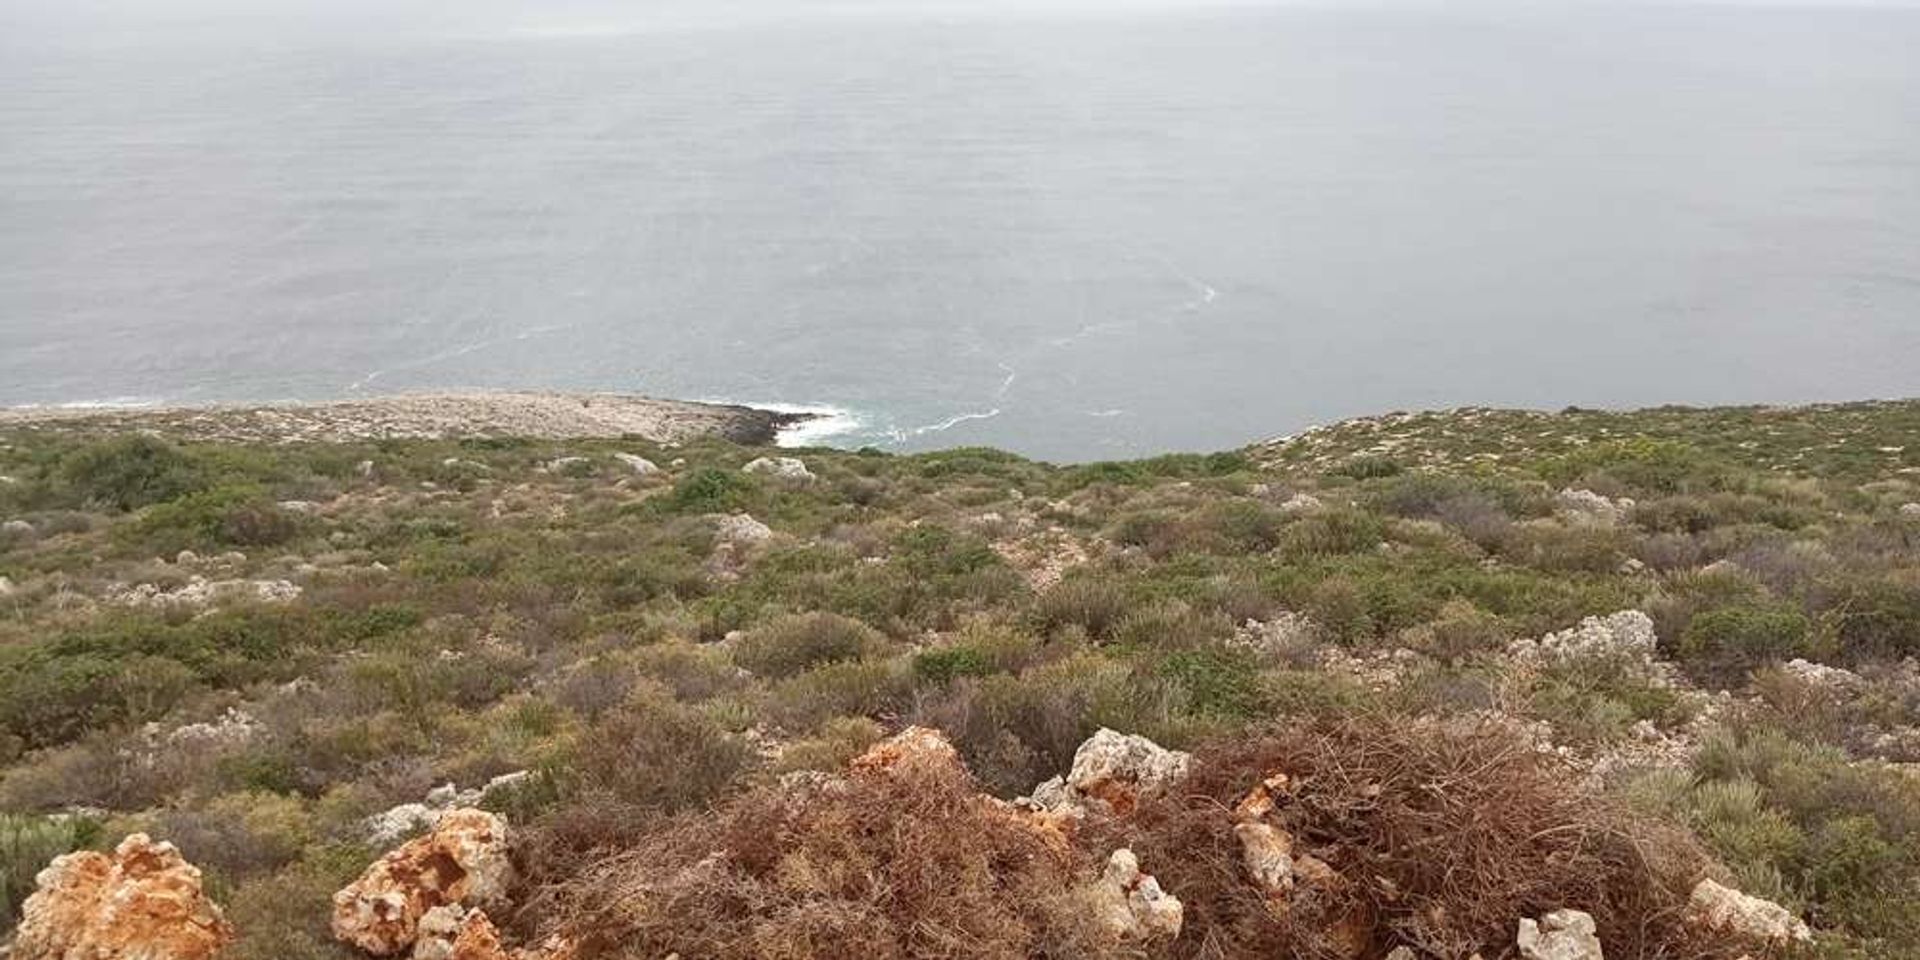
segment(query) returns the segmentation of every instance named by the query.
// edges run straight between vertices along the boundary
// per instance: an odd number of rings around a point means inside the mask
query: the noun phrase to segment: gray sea
[[[904,450],[983,443],[1065,461],[1225,447],[1349,415],[1431,406],[1784,402],[1920,394],[1920,8],[1853,4],[1346,2],[791,0],[593,3],[258,0],[0,0],[0,404],[178,403],[333,398],[452,387],[589,389],[791,405],[831,412],[803,440]]]

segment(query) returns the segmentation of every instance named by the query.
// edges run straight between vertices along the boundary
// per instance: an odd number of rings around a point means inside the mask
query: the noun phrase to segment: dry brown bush
[[[982,799],[969,775],[946,769],[913,767],[816,789],[755,791],[707,815],[682,817],[643,838],[637,845],[535,895],[521,915],[583,939],[585,957],[657,958],[675,952],[684,957],[796,960],[803,958],[1027,958],[1096,956],[1072,900],[1073,881],[1092,869],[1079,855],[1035,830],[1016,825],[1005,810]]]
[[[1359,918],[1368,940],[1365,956],[1379,956],[1399,944],[1436,957],[1501,956],[1513,943],[1517,921],[1566,906],[1593,914],[1610,959],[1720,958],[1721,948],[1687,941],[1678,919],[1690,887],[1708,863],[1692,840],[1640,820],[1580,789],[1571,771],[1504,728],[1356,719],[1313,728],[1283,729],[1216,742],[1199,750],[1186,786],[1145,804],[1125,823],[1097,827],[1088,842],[1126,843],[1153,867],[1163,887],[1185,901],[1187,929],[1168,951],[1174,956],[1216,958],[1263,957],[1333,958],[1349,956],[1327,931],[1344,918]],[[1228,810],[1251,789],[1275,771],[1287,774],[1297,786],[1275,815],[1301,848],[1329,863],[1344,879],[1334,889],[1298,892],[1282,917],[1247,879]]]
[[[1592,913],[1613,960],[1730,960],[1729,946],[1691,940],[1680,919],[1689,889],[1712,865],[1692,839],[1642,820],[1582,788],[1570,769],[1500,724],[1366,719],[1261,731],[1202,746],[1185,784],[1142,803],[1126,820],[1090,819],[1064,843],[983,796],[971,775],[946,767],[897,769],[892,774],[760,789],[708,813],[683,815],[621,837],[611,824],[570,823],[528,859],[537,888],[521,910],[520,934],[564,933],[584,939],[587,957],[820,958],[1077,957],[1132,956],[1324,960],[1379,957],[1401,944],[1433,957],[1510,956],[1519,919],[1568,907]],[[1106,853],[1126,845],[1185,906],[1185,930],[1172,942],[1117,947],[1096,933],[1080,891]],[[1273,773],[1287,773],[1293,785],[1270,817],[1341,877],[1329,885],[1302,884],[1280,910],[1248,879],[1234,830],[1236,802]]]

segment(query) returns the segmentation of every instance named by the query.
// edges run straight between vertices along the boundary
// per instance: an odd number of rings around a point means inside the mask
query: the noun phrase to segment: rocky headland
[[[337,443],[367,440],[505,437],[563,439],[636,437],[656,442],[681,442],[701,437],[714,437],[748,445],[773,443],[779,431],[809,417],[742,406],[658,399],[619,393],[469,392],[408,394],[361,399],[299,403],[122,408],[21,407],[0,409],[0,428],[57,428],[70,431],[112,432],[138,430],[191,441]]]

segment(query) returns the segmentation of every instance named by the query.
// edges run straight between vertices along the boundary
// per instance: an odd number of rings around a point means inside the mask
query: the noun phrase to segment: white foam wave
[[[698,402],[725,405],[742,406],[786,414],[804,414],[809,418],[780,429],[776,439],[776,446],[784,447],[834,446],[833,440],[859,434],[867,425],[866,418],[854,410],[826,404],[799,404],[784,402],[769,402],[711,397],[703,397]]]
[[[999,416],[1002,412],[999,407],[983,412],[972,412],[959,414],[937,422],[901,431],[894,431],[895,442],[900,442],[930,433],[942,432],[965,422],[989,419]]]

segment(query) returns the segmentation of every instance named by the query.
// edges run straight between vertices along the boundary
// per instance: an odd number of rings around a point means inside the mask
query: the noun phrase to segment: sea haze
[[[316,399],[447,388],[594,389],[832,408],[813,439],[902,450],[985,443],[1056,460],[1221,448],[1346,415],[1431,406],[1782,402],[1920,394],[1920,10],[1902,6],[1609,3],[849,3],[329,3],[0,0],[0,404]]]

